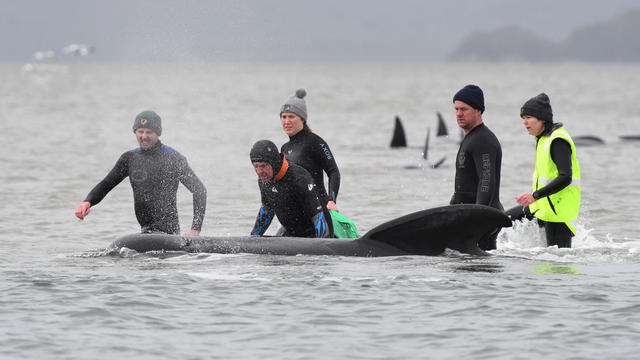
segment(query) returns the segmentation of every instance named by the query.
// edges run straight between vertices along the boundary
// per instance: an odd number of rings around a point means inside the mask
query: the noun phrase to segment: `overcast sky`
[[[212,61],[309,62],[440,62],[474,30],[491,30],[510,25],[518,25],[550,40],[560,41],[581,26],[608,20],[640,5],[637,0],[391,0],[209,0],[146,0],[111,0],[103,1],[81,0],[0,0],[0,61],[33,61],[35,51],[52,50],[58,52],[69,43],[82,43],[94,46],[97,51],[90,57],[97,61],[175,61],[200,59]]]

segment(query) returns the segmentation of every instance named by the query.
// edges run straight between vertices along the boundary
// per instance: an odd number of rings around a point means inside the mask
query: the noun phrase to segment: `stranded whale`
[[[498,228],[511,226],[511,221],[503,212],[487,206],[471,204],[458,204],[419,211],[387,222],[373,228],[362,237],[355,239],[330,239],[258,236],[225,236],[221,237],[199,236],[187,236],[160,234],[134,234],[121,237],[111,244],[110,248],[128,248],[139,252],[156,251],[181,251],[199,253],[246,253],[280,255],[330,255],[371,257],[409,255],[439,255],[447,248],[474,255],[487,255],[476,245],[481,236]]]

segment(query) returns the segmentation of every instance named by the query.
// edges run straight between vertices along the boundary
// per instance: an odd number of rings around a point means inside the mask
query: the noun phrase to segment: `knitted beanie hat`
[[[293,113],[297,115],[306,121],[307,119],[307,110],[306,103],[304,99],[307,93],[305,89],[298,89],[295,94],[295,95],[288,99],[282,107],[281,106],[280,115],[285,112]]]
[[[137,115],[134,121],[133,128],[134,134],[138,128],[146,128],[150,129],[155,132],[159,137],[162,132],[161,118],[158,114],[152,111],[144,111]]]
[[[522,107],[520,111],[520,116],[522,117],[526,115],[535,117],[542,121],[553,122],[553,115],[549,97],[544,93],[540,93],[540,94],[528,100]]]
[[[461,101],[480,111],[483,113],[485,109],[483,92],[481,88],[475,85],[467,85],[460,90],[454,95],[453,99],[454,103],[457,100]]]

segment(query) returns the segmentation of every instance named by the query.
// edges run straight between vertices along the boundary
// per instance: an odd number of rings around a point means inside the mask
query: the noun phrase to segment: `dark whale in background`
[[[640,141],[640,135],[622,135],[624,136],[618,136],[624,141]]]
[[[397,115],[395,118],[394,129],[392,139],[390,145],[390,147],[394,148],[401,147],[406,147],[407,145],[406,138],[403,126],[401,121],[399,117]]]
[[[578,135],[571,138],[576,146],[593,146],[604,145],[605,141],[599,137],[591,135]]]
[[[426,167],[433,168],[437,168],[444,163],[446,158],[444,157],[435,162],[428,161],[428,156],[430,136],[430,128],[427,128],[427,133],[423,150],[422,161],[413,162],[399,166],[406,169],[421,169]],[[391,148],[406,148],[407,146],[406,138],[403,125],[399,117],[396,116],[393,136],[391,142]],[[447,137],[447,131],[440,113],[438,113],[439,122],[438,125],[438,137],[442,136]]]
[[[404,129],[401,119],[396,115],[395,120],[393,133],[390,145],[391,148],[406,147],[408,146]],[[442,116],[440,112],[437,112],[438,121],[436,137],[448,137],[448,131],[446,125]],[[428,142],[428,133],[426,142]]]
[[[579,135],[572,138],[576,146],[598,146],[606,144],[605,140],[597,136],[591,135]],[[624,142],[640,141],[640,135],[623,135],[618,137]]]
[[[437,132],[436,137],[448,136],[448,131],[443,117],[441,113],[437,111],[438,123]]]
[[[245,253],[279,255],[329,255],[369,257],[411,255],[439,255],[447,248],[474,255],[488,255],[476,245],[481,236],[498,228],[511,226],[511,221],[503,212],[487,206],[471,204],[459,204],[418,211],[384,223],[372,229],[363,236],[356,239],[321,239],[315,238],[236,236],[211,237],[207,236],[185,236],[161,234],[134,234],[125,236],[113,242],[109,248],[128,248],[139,252],[156,251],[180,251],[196,253]]]

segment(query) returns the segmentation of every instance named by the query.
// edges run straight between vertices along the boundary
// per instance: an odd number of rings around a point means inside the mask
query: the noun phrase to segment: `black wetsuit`
[[[561,138],[557,138],[552,141],[550,148],[550,155],[558,170],[558,176],[545,186],[539,189],[532,194],[535,199],[540,199],[558,192],[571,184],[572,180],[571,146],[568,142]],[[554,246],[570,248],[573,234],[567,225],[562,222],[548,222],[538,219],[538,224],[544,227],[548,246]],[[528,211],[528,207],[517,206],[508,210],[507,213],[512,220],[519,220],[525,217],[532,219],[533,215]],[[543,134],[548,136],[554,129],[563,125],[558,123]],[[535,138],[537,143],[542,135]]]
[[[206,188],[188,165],[186,158],[170,147],[162,144],[159,140],[152,148],[145,150],[138,148],[122,154],[113,169],[108,173],[106,177],[93,188],[85,199],[93,206],[97,204],[117,185],[128,176],[133,190],[135,212],[142,232],[160,232],[177,235],[180,231],[176,202],[178,183],[180,182],[193,193],[193,203],[194,213],[192,229],[200,230],[202,225],[206,207]]]
[[[284,236],[307,237],[329,237],[330,234],[322,207],[316,191],[314,182],[309,172],[300,166],[289,163],[285,174],[281,179],[264,182],[258,180],[261,196],[262,206],[259,212],[251,235],[263,235],[269,226],[275,213],[281,225],[285,228]]]
[[[303,129],[293,136],[290,137],[290,141],[281,146],[281,152],[289,161],[305,168],[311,175],[316,185],[319,198],[324,207],[329,200],[337,202],[337,198],[340,184],[340,173],[334,157],[327,143],[319,136]],[[324,184],[323,171],[327,173],[328,177],[328,193]]]
[[[501,163],[502,154],[501,146],[496,136],[488,127],[482,123],[470,131],[463,139],[456,157],[455,190],[449,204],[478,204],[490,206],[500,210],[504,210],[499,198]],[[479,247],[484,250],[491,250],[496,248],[496,238],[500,230],[499,229],[485,236],[479,243]]]

